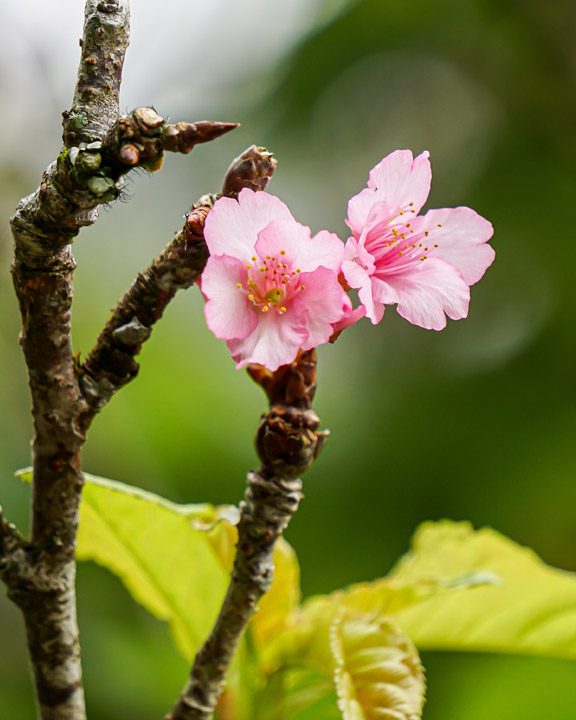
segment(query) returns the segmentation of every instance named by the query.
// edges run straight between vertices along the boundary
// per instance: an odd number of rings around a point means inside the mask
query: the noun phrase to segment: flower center
[[[422,262],[428,259],[429,254],[439,247],[439,243],[434,242],[437,228],[442,228],[442,224],[438,223],[435,227],[420,232],[416,232],[411,222],[387,226],[382,226],[379,233],[375,233],[368,239],[371,247],[367,248],[382,269],[386,266],[394,266],[397,270],[399,263],[408,264],[414,261]]]
[[[254,307],[254,310],[260,313],[275,311],[279,314],[284,314],[287,310],[296,293],[304,289],[303,285],[299,284],[300,267],[292,271],[290,263],[285,261],[286,250],[281,250],[279,255],[275,256],[267,255],[264,259],[252,256],[252,262],[246,264],[247,276],[245,282],[237,282],[237,287],[243,292]]]

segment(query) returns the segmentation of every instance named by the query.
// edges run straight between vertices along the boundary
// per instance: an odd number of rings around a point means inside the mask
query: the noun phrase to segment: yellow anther
[[[249,262],[246,266],[247,269],[251,269],[252,267],[252,266]]]
[[[284,306],[281,306],[279,310],[280,313],[282,314],[286,312],[287,310],[288,309]]]
[[[424,234],[426,237],[429,236],[429,231],[425,231]]]
[[[235,285],[240,289],[244,287],[243,286],[241,282],[239,282]]]
[[[280,253],[281,255],[285,255],[286,253],[286,251],[285,250],[281,250]]]
[[[269,307],[268,305],[264,305],[262,308],[262,312],[267,312],[269,311]]]
[[[433,246],[434,248],[438,248],[439,246],[436,242]]]
[[[421,258],[420,256],[420,261],[425,261],[423,260],[427,259],[427,256],[422,256]]]
[[[255,256],[253,256],[251,257],[252,261],[256,261],[257,259],[257,257]]]

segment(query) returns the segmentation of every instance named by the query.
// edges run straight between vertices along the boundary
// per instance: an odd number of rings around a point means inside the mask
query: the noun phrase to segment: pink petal
[[[374,302],[372,291],[373,281],[373,274],[375,270],[374,257],[364,248],[363,243],[357,241],[351,237],[347,242],[345,248],[345,258],[342,264],[342,272],[349,286],[359,290],[358,296],[367,316],[375,325],[382,319],[384,312],[384,306]]]
[[[261,258],[268,256],[279,257],[281,253],[285,253],[287,259],[294,267],[298,267],[304,272],[312,271],[321,266],[339,272],[344,253],[344,244],[336,235],[327,231],[322,231],[312,238],[310,228],[293,221],[274,221],[260,232],[256,246],[256,251]]]
[[[236,363],[236,368],[242,368],[249,364],[261,364],[273,372],[281,366],[292,362],[307,336],[306,327],[302,323],[299,314],[290,308],[285,314],[280,315],[275,312],[263,313],[254,331],[243,340],[229,340],[227,344]]]
[[[301,349],[307,350],[328,342],[333,333],[332,324],[341,320],[345,313],[347,297],[334,272],[323,267],[320,267],[312,272],[300,274],[299,282],[305,287],[294,300],[293,305],[298,312],[306,315],[306,325],[309,334]]]
[[[215,336],[222,339],[244,338],[252,332],[258,323],[258,317],[255,312],[252,305],[237,284],[246,281],[246,269],[243,262],[236,258],[225,256],[210,256],[202,276],[202,292],[207,300],[205,307],[205,314],[208,326]]]
[[[361,287],[358,292],[358,296],[361,303],[365,310],[366,316],[370,319],[373,324],[377,324],[382,320],[385,309],[384,303],[375,300],[373,292],[374,280],[372,277],[369,283]]]
[[[380,298],[384,296],[384,286],[388,287],[397,299],[397,310],[399,314],[413,324],[427,329],[442,330],[446,325],[446,315],[452,319],[460,319],[467,316],[470,296],[469,287],[458,271],[451,265],[440,259],[429,258],[423,262],[411,266],[403,273],[389,275],[379,287]]]
[[[217,255],[221,254],[235,257],[246,263],[253,256],[258,233],[272,221],[277,220],[294,221],[293,217],[286,205],[276,197],[264,192],[257,192],[247,189],[243,189],[236,200],[228,198],[221,198],[217,201],[207,217],[204,230],[205,239],[211,255]]]
[[[333,343],[338,338],[342,331],[353,325],[366,315],[366,311],[363,305],[353,308],[349,297],[346,296],[348,302],[345,306],[345,310],[344,315],[340,321],[332,324],[333,332],[332,336],[330,338],[329,342]]]
[[[365,249],[362,243],[358,243],[355,238],[349,238],[345,246],[344,259],[342,265],[342,272],[348,284],[351,288],[358,289],[368,284],[375,269],[374,257]]]
[[[415,216],[424,204],[429,194],[431,181],[431,171],[428,152],[424,152],[414,159],[411,150],[397,150],[387,156],[371,170],[367,187],[349,201],[347,222],[356,237],[359,237],[368,220],[372,207],[377,203],[386,203],[391,215],[397,215],[402,209],[406,217]]]
[[[487,242],[493,235],[492,224],[467,206],[452,209],[444,209],[430,210],[423,216],[415,219],[412,224],[415,233],[423,233],[427,230],[426,245],[430,247],[430,257],[442,259],[457,268],[466,282],[470,285],[479,281],[496,256],[494,250]]]
[[[344,244],[340,238],[335,234],[326,230],[322,230],[313,236],[307,254],[311,265],[314,261],[317,267],[321,266],[339,273],[341,266],[344,255]],[[304,266],[302,269],[307,270]]]
[[[344,262],[350,261],[354,262],[371,275],[375,269],[375,263],[373,255],[367,250],[363,242],[359,241],[352,237],[350,237],[346,243],[344,251]]]

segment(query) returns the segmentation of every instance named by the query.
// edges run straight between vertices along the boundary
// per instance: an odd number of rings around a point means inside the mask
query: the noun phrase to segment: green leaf
[[[204,641],[216,618],[228,585],[236,545],[238,509],[230,506],[215,507],[211,505],[178,505],[156,495],[122,483],[84,473],[85,484],[81,506],[77,551],[78,560],[94,560],[119,576],[136,601],[158,618],[168,621],[178,649],[189,662],[200,645]],[[283,628],[299,604],[299,568],[294,552],[282,538],[275,548],[275,577],[270,590],[249,626],[256,649],[265,656],[273,645],[273,640],[282,636]],[[17,475],[24,480],[31,482],[31,470],[22,470]]]
[[[304,666],[286,667],[270,676],[256,698],[254,720],[341,720],[341,714],[338,708],[336,695],[332,676],[324,671]]]
[[[317,629],[337,619],[344,611],[378,617],[392,616],[412,606],[427,602],[430,598],[457,590],[481,585],[498,583],[499,579],[492,573],[480,572],[469,572],[445,577],[424,576],[410,579],[388,577],[369,582],[354,584],[347,588],[330,594],[311,598],[304,603],[296,622],[292,624],[287,623],[282,648],[286,656],[314,658],[319,663],[325,663],[328,650],[328,636],[323,638]]]
[[[499,582],[466,590],[436,594],[425,601],[399,610],[394,619],[421,649],[469,650],[529,654],[576,659],[576,574],[549,567],[532,551],[487,528],[476,531],[467,523],[444,521],[436,523],[424,523],[415,534],[411,550],[399,563],[389,577],[395,582],[408,585],[429,582],[454,586],[455,578],[468,579],[499,578]]]
[[[297,630],[285,637],[285,649],[288,656],[313,658],[320,663],[326,653],[327,641],[319,636],[316,627],[322,619],[335,619],[342,610],[362,613],[377,617],[391,616],[421,650],[486,651],[568,658],[576,658],[576,574],[552,568],[543,563],[533,551],[522,547],[491,529],[474,530],[468,523],[443,522],[423,524],[414,536],[412,549],[386,578],[355,585],[327,596],[314,597],[304,605]]]
[[[177,647],[186,660],[191,661],[196,650],[206,637],[216,617],[228,584],[228,572],[209,536],[209,532],[233,517],[233,509],[201,505],[177,505],[151,493],[117,482],[85,474],[85,484],[81,506],[77,550],[78,560],[93,560],[119,576],[136,601],[157,617],[169,622]],[[31,471],[21,471],[18,476],[31,481]]]

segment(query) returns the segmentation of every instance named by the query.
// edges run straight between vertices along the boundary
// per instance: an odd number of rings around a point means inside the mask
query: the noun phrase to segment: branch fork
[[[81,228],[95,222],[99,205],[116,199],[122,191],[124,176],[135,167],[158,170],[165,151],[187,154],[197,145],[217,138],[237,127],[234,123],[201,122],[168,124],[153,108],[138,108],[125,117],[118,117],[118,100],[124,56],[128,43],[128,0],[87,0],[81,60],[72,108],[63,114],[63,151],[44,173],[38,189],[19,203],[11,222],[15,245],[13,277],[22,317],[21,341],[28,368],[34,418],[32,528],[29,542],[0,514],[0,578],[24,616],[41,720],[86,720],[75,595],[75,548],[82,487],[81,451],[92,420],[116,392],[139,373],[136,358],[176,291],[192,286],[200,277],[209,255],[204,238],[204,224],[217,196],[203,196],[187,215],[183,227],[123,296],[83,363],[71,348],[70,321],[75,263],[70,244]],[[271,407],[259,426],[256,442],[262,465],[250,474],[239,522],[237,555],[227,596],[214,630],[196,660],[187,687],[168,718],[175,720],[210,717],[218,701],[229,662],[245,626],[273,579],[272,550],[302,499],[300,475],[312,464],[328,434],[318,431],[319,420],[311,408],[315,387],[316,356],[311,350],[275,373],[252,367],[250,373],[268,395]],[[228,167],[221,194],[234,198],[244,189],[264,190],[277,164],[268,151],[252,145]]]

